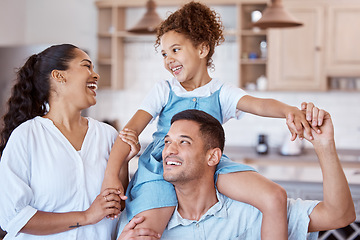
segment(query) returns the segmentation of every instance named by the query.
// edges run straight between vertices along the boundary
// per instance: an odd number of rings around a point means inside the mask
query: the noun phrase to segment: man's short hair
[[[205,144],[205,150],[207,150],[215,148],[219,148],[223,152],[225,140],[225,135],[224,130],[222,126],[218,120],[206,112],[194,109],[189,109],[191,110],[186,110],[178,113],[173,116],[171,120],[172,125],[175,121],[182,120],[188,120],[193,121],[199,124],[200,128],[200,133],[202,134]]]

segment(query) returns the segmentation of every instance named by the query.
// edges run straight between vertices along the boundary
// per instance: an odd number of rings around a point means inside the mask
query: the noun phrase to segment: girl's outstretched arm
[[[294,106],[291,106],[277,100],[273,99],[258,98],[249,95],[245,95],[238,101],[237,105],[237,109],[246,112],[260,116],[266,117],[281,118],[286,118],[288,127],[292,135],[291,141],[295,139],[298,135],[300,139],[304,139],[304,132],[312,138],[311,128],[315,130],[315,131],[319,131],[319,127],[316,125],[311,125],[307,119],[305,111],[303,111]],[[308,112],[310,112],[311,105],[308,105]],[[291,116],[291,119],[288,117]]]
[[[122,140],[121,133],[113,145],[105,172],[104,180],[102,186],[102,190],[109,188],[119,189],[121,192],[120,196],[122,200],[126,199],[124,192],[124,188],[119,178],[120,172],[123,166],[127,166],[127,161],[130,160],[128,155],[132,155],[130,145],[126,142]],[[145,128],[152,118],[150,114],[142,110],[138,110],[135,114],[130,120],[127,124],[124,129],[129,129],[133,133],[135,137],[138,137]]]

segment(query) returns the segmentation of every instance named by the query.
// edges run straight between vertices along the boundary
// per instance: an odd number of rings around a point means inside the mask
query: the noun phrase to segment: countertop
[[[275,181],[288,181],[311,182],[322,182],[322,175],[319,163],[314,149],[304,149],[301,155],[293,156],[284,156],[280,154],[278,149],[274,148],[270,148],[268,154],[262,155],[257,154],[254,147],[226,146],[224,152],[231,160],[244,163],[252,166],[260,172],[263,175],[268,178]],[[344,149],[338,149],[338,154],[346,176],[348,180],[349,184],[360,184],[360,150]]]

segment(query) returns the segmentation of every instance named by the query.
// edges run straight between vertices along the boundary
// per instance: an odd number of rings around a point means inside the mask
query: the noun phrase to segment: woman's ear
[[[200,58],[206,58],[208,56],[210,49],[209,45],[205,43],[201,43],[199,46],[199,52]]]
[[[52,70],[51,75],[52,78],[56,81],[61,83],[65,83],[66,81],[66,80],[62,72],[63,71],[56,70]]]
[[[214,149],[210,149],[208,153],[209,153],[208,164],[210,166],[217,166],[217,164],[218,164],[220,160],[222,155],[222,151],[218,148],[212,148]]]

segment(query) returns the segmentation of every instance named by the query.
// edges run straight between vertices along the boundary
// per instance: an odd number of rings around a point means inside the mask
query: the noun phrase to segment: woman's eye
[[[172,50],[174,51],[172,52],[177,52],[181,49],[178,48],[176,48]]]
[[[83,65],[89,69],[92,67],[89,65]]]
[[[162,55],[164,58],[168,56],[167,55],[166,53],[162,53]]]

